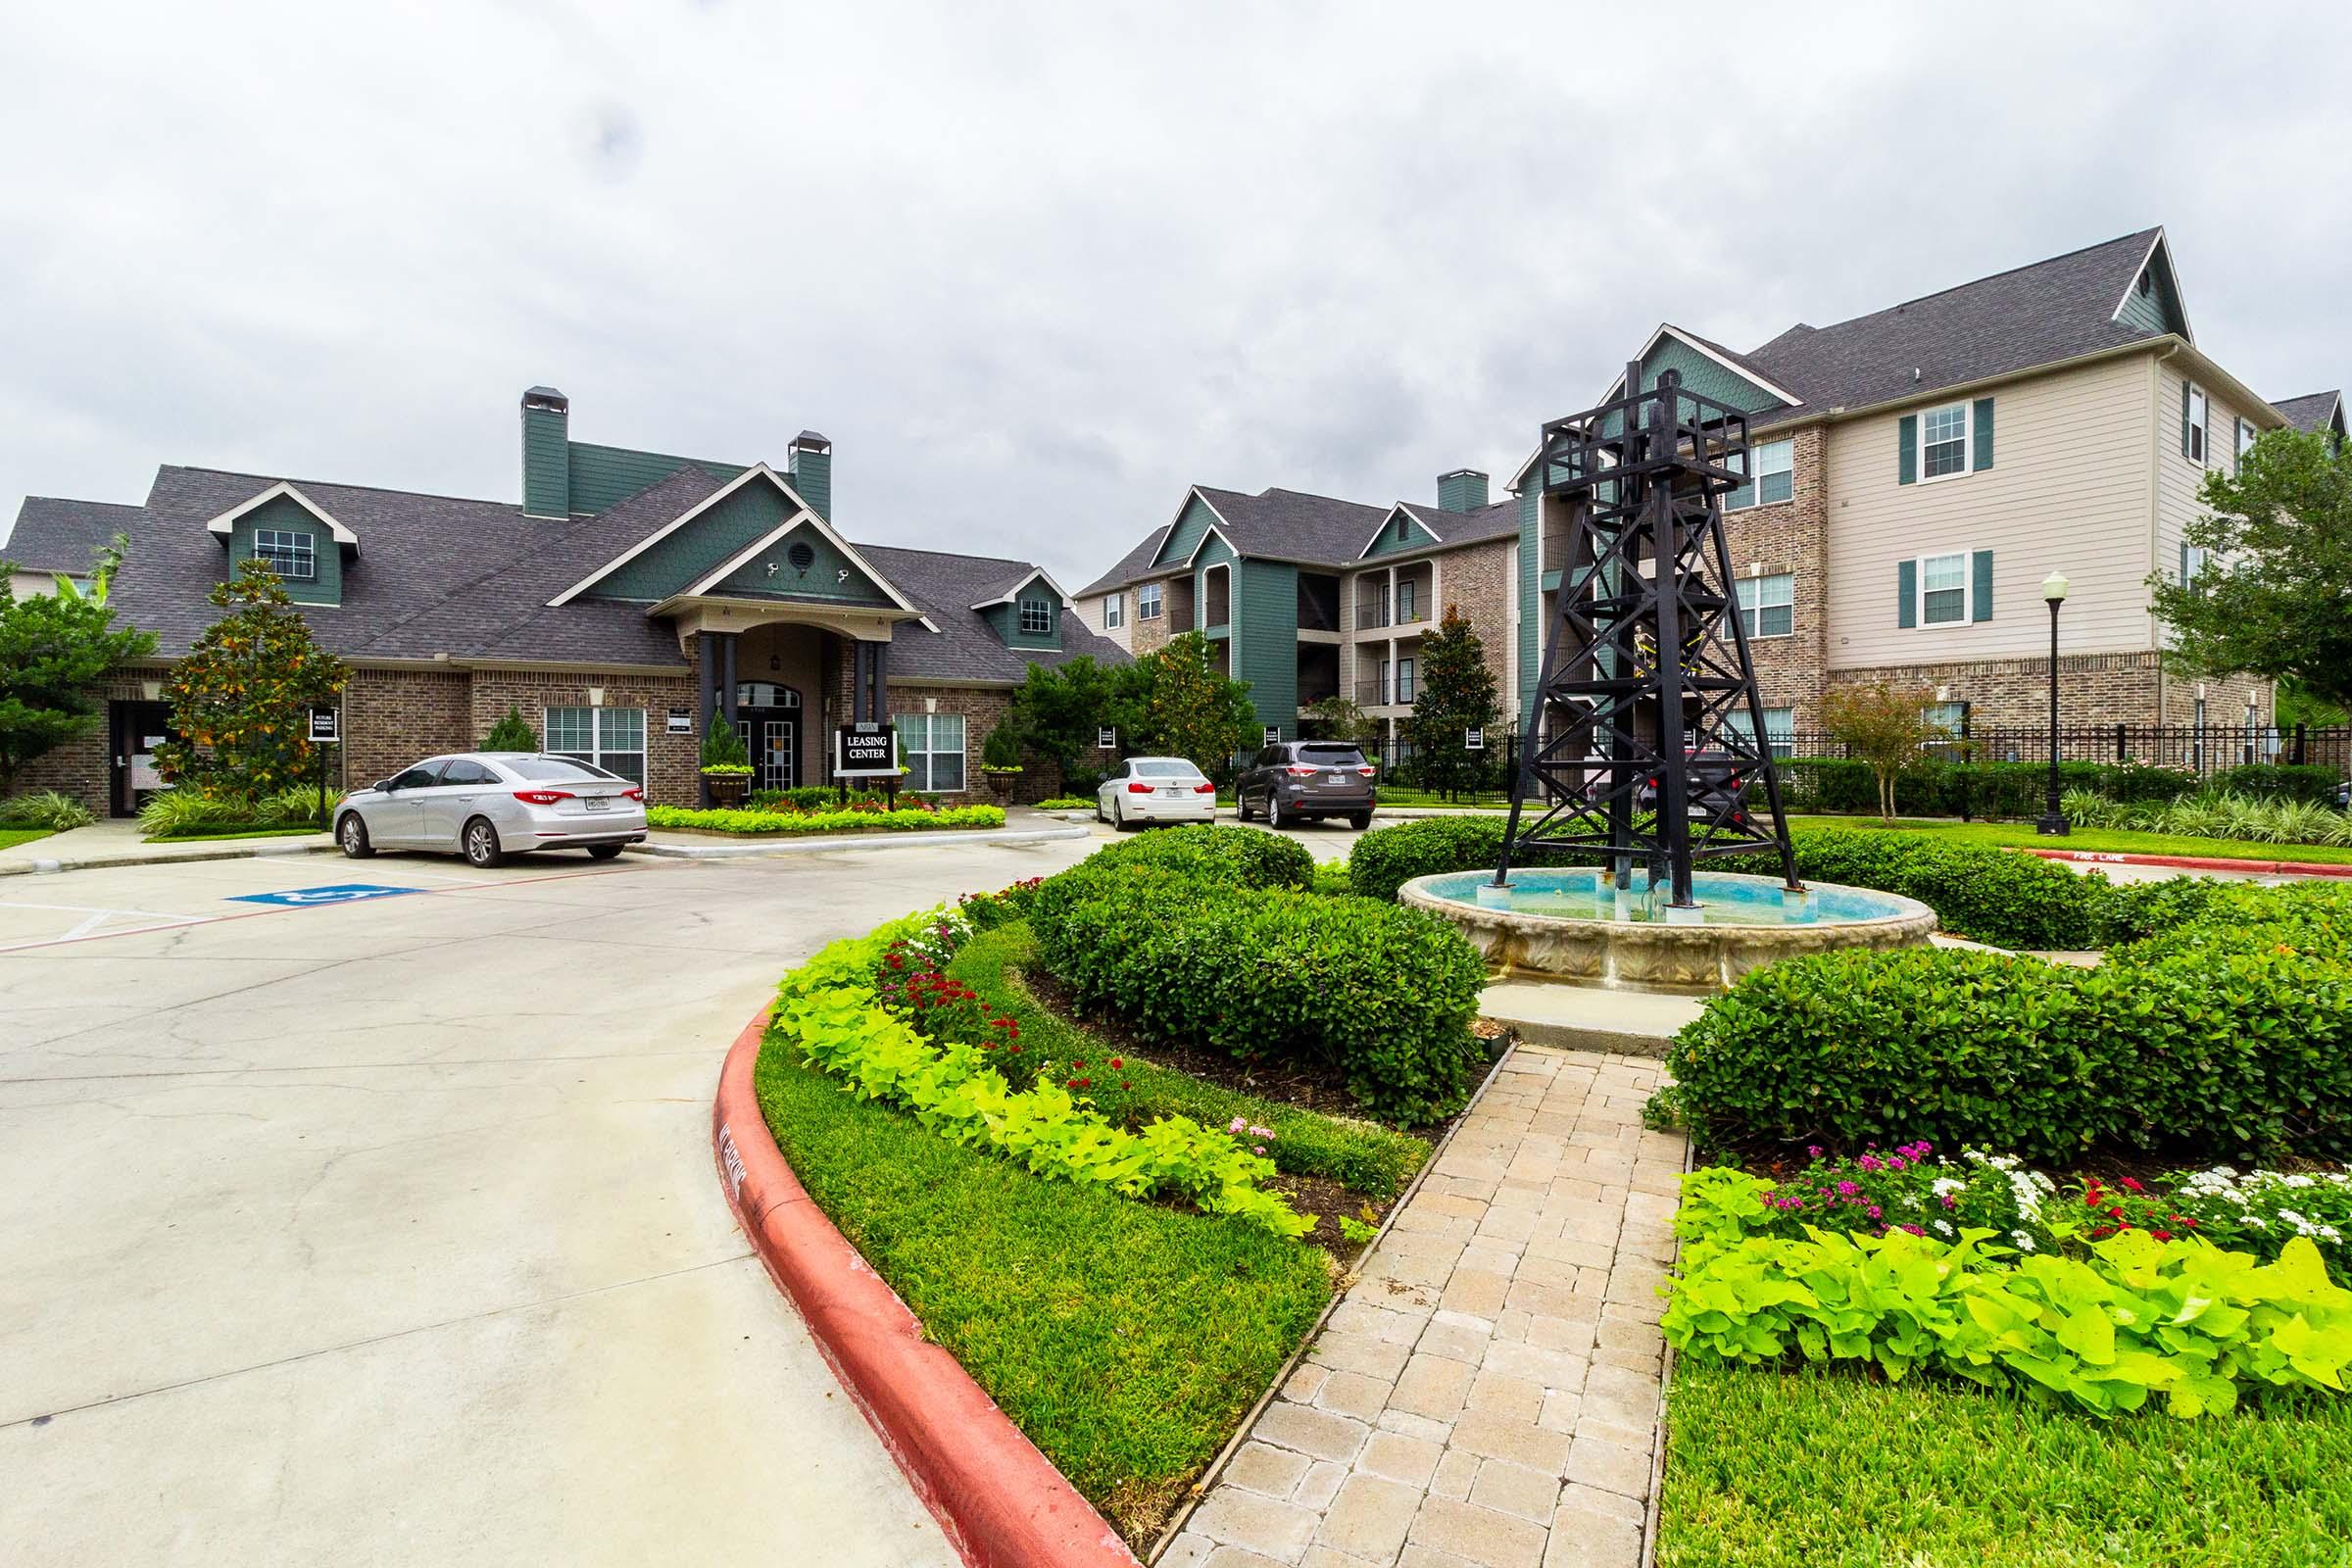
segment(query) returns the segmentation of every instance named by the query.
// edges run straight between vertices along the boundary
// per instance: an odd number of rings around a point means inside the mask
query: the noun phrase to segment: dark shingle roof
[[[1254,496],[1204,487],[1196,487],[1227,526],[1224,530],[1234,550],[1247,557],[1330,565],[1353,561],[1387,515],[1389,509],[1272,487]]]
[[[1018,683],[1031,662],[1054,666],[1085,654],[1103,663],[1125,662],[1128,656],[1108,640],[1096,635],[1073,613],[1059,616],[1062,649],[1058,652],[1007,649],[981,613],[966,607],[985,597],[974,591],[974,582],[1026,579],[1034,568],[1017,561],[876,546],[858,546],[860,555],[926,612],[936,633],[914,622],[902,622],[895,631],[889,655],[889,677],[962,682]]]
[[[1491,504],[1467,513],[1456,513],[1433,506],[1414,503],[1401,503],[1404,509],[1434,532],[1448,546],[1516,536],[1519,528],[1517,505],[1508,502]]]
[[[118,534],[131,531],[143,512],[140,507],[45,497],[25,497],[6,544],[0,544],[0,557],[31,570],[72,574],[86,573],[93,567],[95,555]]]
[[[1084,598],[1106,593],[1110,590],[1135,581],[1146,575],[1167,533],[1165,525],[1152,530],[1109,570],[1080,591],[1079,597]]]
[[[2162,231],[2151,228],[1825,327],[1794,326],[1743,357],[1731,357],[1797,395],[1809,411],[1866,407],[2014,372],[2162,335],[2114,316]]]
[[[563,522],[523,517],[517,505],[296,480],[295,488],[358,536],[359,552],[345,563],[341,604],[307,616],[320,644],[343,657],[364,660],[505,660],[548,663],[683,665],[674,630],[638,604],[583,598],[550,609],[549,601],[720,488],[728,480],[690,466],[596,514]],[[206,595],[224,575],[224,543],[204,524],[281,482],[278,477],[166,466],[158,471],[145,508],[110,508],[133,538],[114,587],[114,602],[128,622],[157,633],[161,657],[178,658],[219,613]],[[1008,650],[970,605],[1024,579],[1037,568],[1022,562],[856,545],[940,630],[902,622],[893,640],[892,672],[909,678],[1017,683],[1029,662],[1057,663],[1080,653],[1116,662],[1127,656],[1065,615],[1061,653]]]
[[[2273,401],[2273,406],[2296,430],[2314,432],[2329,428],[2342,401],[2342,392],[2327,391]]]

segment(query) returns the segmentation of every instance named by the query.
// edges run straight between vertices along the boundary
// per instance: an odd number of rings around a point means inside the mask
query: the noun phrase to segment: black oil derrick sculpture
[[[1569,512],[1568,550],[1544,642],[1531,734],[1522,751],[1494,885],[1505,886],[1512,859],[1532,848],[1594,853],[1613,867],[1617,887],[1626,889],[1636,862],[1671,888],[1671,906],[1690,910],[1693,857],[1777,847],[1788,889],[1800,889],[1746,638],[1736,605],[1721,502],[1750,478],[1747,415],[1685,389],[1672,369],[1644,391],[1639,365],[1629,365],[1619,396],[1592,410],[1544,424],[1536,471],[1545,512],[1563,503]],[[1769,807],[1769,830],[1752,825],[1743,802],[1759,778]],[[1746,728],[1731,721],[1743,708]]]

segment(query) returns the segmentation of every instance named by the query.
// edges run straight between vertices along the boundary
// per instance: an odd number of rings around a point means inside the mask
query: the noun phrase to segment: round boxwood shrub
[[[1351,889],[1359,897],[1393,901],[1402,883],[1423,875],[1494,867],[1498,858],[1508,817],[1501,813],[1423,818],[1358,835],[1350,851],[1348,867]],[[1530,866],[1554,866],[1578,863],[1570,856],[1545,850],[1521,858],[1517,863]]]
[[[1277,835],[1238,826],[1189,825],[1156,830],[1102,848],[1084,863],[1088,866],[1160,867],[1246,887],[1308,887],[1313,880],[1314,860],[1303,845]]]
[[[2221,1156],[2342,1158],[2352,1151],[2352,889],[2234,887],[2216,890],[2138,909],[2150,919],[2182,916],[2160,934],[2111,951],[2101,967],[2082,969],[1998,955],[1935,949],[1827,955],[1779,962],[1750,973],[1679,1034],[1667,1056],[1676,1084],[1663,1102],[1711,1147],[1821,1144],[1851,1150],[1924,1137],[1943,1147],[1974,1145],[2062,1164],[2094,1148]]]
[[[1486,976],[1481,957],[1452,927],[1424,912],[1353,898],[1328,898],[1284,887],[1246,886],[1215,868],[1110,862],[1107,851],[1040,886],[1028,912],[1043,967],[1070,990],[1077,1005],[1106,1009],[1149,1038],[1206,1047],[1242,1059],[1301,1059],[1337,1067],[1350,1094],[1375,1117],[1399,1124],[1426,1123],[1459,1108],[1484,1058],[1470,1031]]]

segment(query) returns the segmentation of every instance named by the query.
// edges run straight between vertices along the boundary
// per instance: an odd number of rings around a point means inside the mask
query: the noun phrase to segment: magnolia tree
[[[2183,546],[2206,556],[2185,583],[2179,573],[2159,572],[2149,579],[2153,609],[2173,631],[2172,663],[2193,674],[2248,674],[2289,682],[2307,698],[2331,709],[2352,708],[2352,453],[2322,434],[2280,430],[2266,433],[2241,457],[2234,472],[2213,471],[2206,474],[2201,498],[2208,512],[2186,523]]]
[[[1836,687],[1823,696],[1823,727],[1870,766],[1876,780],[1882,819],[1891,820],[1895,813],[1895,786],[1900,777],[1918,770],[1930,758],[1925,749],[1932,743],[1949,740],[1948,732],[1926,715],[1935,694],[1928,688],[1882,680],[1876,682]]]
[[[1467,749],[1467,731],[1494,729],[1499,713],[1496,682],[1486,661],[1482,640],[1450,604],[1437,629],[1423,638],[1420,647],[1420,687],[1404,731],[1414,753],[1414,764],[1425,787],[1450,795],[1479,788],[1492,769],[1488,754]]]
[[[1179,635],[1161,649],[1116,671],[1116,698],[1111,708],[1130,750],[1187,758],[1213,779],[1230,776],[1233,756],[1255,747],[1261,732],[1246,683],[1232,679],[1215,669],[1206,638],[1196,632]]]
[[[251,558],[241,564],[234,578],[212,589],[211,603],[227,612],[201,635],[165,684],[177,737],[156,751],[157,769],[166,782],[211,795],[250,799],[310,781],[316,768],[308,729],[309,710],[335,703],[347,680],[346,666],[316,644],[307,624],[268,563]]]
[[[1120,677],[1125,670],[1100,664],[1090,656],[1078,656],[1056,666],[1030,664],[1023,683],[1010,696],[1009,721],[1015,726],[1018,740],[1039,755],[1057,762],[1065,789],[1082,794],[1102,775],[1112,757],[1100,749],[1101,729],[1113,724]]]
[[[152,654],[155,640],[145,632],[115,626],[107,601],[110,578],[121,558],[122,539],[101,553],[89,589],[79,591],[68,578],[60,578],[55,593],[17,596],[12,585],[16,566],[0,559],[0,795],[6,794],[24,764],[98,725],[103,711],[103,684],[110,670]]]

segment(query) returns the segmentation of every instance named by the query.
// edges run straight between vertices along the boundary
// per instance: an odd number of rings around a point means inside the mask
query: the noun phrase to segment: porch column
[[[883,642],[871,644],[872,716],[876,721],[888,723],[891,717],[888,694],[888,657],[891,644]]]
[[[716,701],[718,636],[707,630],[697,633],[699,700],[695,722],[695,733],[708,737]],[[709,780],[698,772],[699,805],[705,809],[712,806]]]
[[[853,639],[851,643],[852,653],[850,722],[862,723],[870,718],[868,704],[868,674],[870,666],[870,646],[862,640]]]
[[[723,687],[720,696],[726,721],[731,727],[739,720],[739,691],[737,662],[739,633],[723,633],[721,637],[723,652]]]

